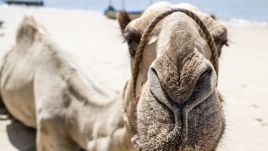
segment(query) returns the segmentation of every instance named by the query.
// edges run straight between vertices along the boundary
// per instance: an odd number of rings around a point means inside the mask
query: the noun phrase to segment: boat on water
[[[120,10],[116,10],[112,5],[109,5],[107,9],[104,11],[104,15],[111,19],[116,19],[117,13],[121,11]],[[126,11],[131,19],[134,19],[140,17],[143,12],[144,11]]]
[[[44,6],[44,1],[42,0],[5,0],[3,1],[9,5],[20,5],[35,6]]]

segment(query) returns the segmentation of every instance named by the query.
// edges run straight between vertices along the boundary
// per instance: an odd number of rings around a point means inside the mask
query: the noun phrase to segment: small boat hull
[[[44,6],[44,2],[42,1],[40,1],[36,0],[38,1],[32,0],[6,0],[5,3],[7,3],[9,5],[20,5],[35,6]]]
[[[117,13],[120,11],[115,11],[114,9],[113,11],[107,10],[109,11],[105,11],[104,15],[111,19],[116,19],[117,15]],[[130,19],[134,19],[140,17],[142,13],[142,11],[139,11],[135,12],[127,12],[130,18]]]

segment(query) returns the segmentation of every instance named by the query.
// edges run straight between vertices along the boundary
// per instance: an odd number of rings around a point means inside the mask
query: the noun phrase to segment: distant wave
[[[234,19],[226,20],[222,20],[222,22],[228,25],[243,26],[262,26],[264,27],[268,26],[268,22],[264,21],[247,20],[246,19],[232,18]]]

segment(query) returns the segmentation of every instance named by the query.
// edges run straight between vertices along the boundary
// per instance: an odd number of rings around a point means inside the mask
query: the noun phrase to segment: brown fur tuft
[[[117,19],[119,23],[122,34],[123,34],[126,27],[131,20],[128,15],[127,12],[123,11],[122,11],[118,13],[117,18]]]
[[[217,20],[217,19],[216,15],[212,14],[209,16],[215,20]]]

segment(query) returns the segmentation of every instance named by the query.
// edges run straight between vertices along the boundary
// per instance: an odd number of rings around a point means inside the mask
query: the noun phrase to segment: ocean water
[[[214,14],[220,19],[228,21],[233,20],[242,21],[247,20],[249,21],[268,22],[268,0],[167,0],[170,2],[174,3],[187,2],[192,4],[196,6],[203,11],[209,13]],[[44,0],[45,7],[53,8],[68,9],[88,10],[102,12],[105,10],[110,3],[117,9],[124,9],[130,11],[144,10],[148,6],[152,3],[157,2],[161,0]],[[3,0],[0,0],[0,4],[3,4]]]

